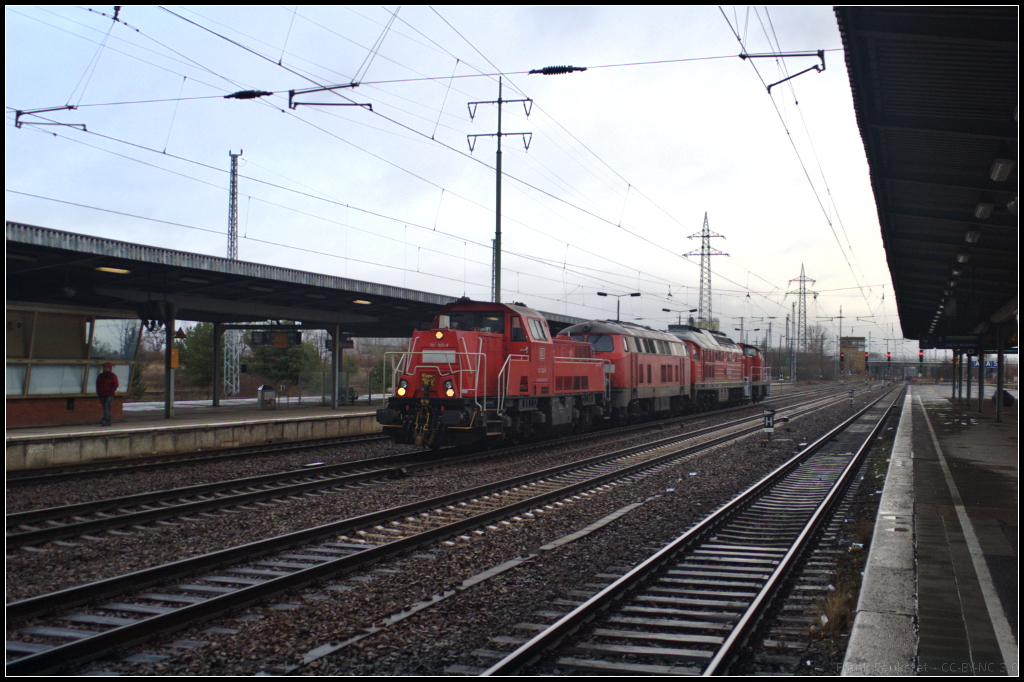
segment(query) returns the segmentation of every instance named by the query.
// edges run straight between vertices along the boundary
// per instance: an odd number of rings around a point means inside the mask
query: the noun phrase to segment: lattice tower
[[[807,295],[816,293],[808,289],[808,283],[814,284],[816,280],[806,277],[805,273],[804,264],[801,264],[801,272],[799,278],[790,280],[790,285],[797,281],[798,285],[798,289],[787,293],[797,295],[795,319],[794,322],[796,341],[795,346],[802,352],[806,352],[808,343],[807,322]]]
[[[223,392],[224,396],[237,395],[240,391],[240,362],[242,346],[241,332],[237,330],[227,330],[224,334],[224,379]],[[227,257],[231,260],[238,260],[237,180],[238,158],[242,154],[241,150],[239,154],[229,153],[231,161],[229,193],[229,204]]]
[[[705,213],[702,231],[687,238],[693,239],[699,237],[701,241],[701,249],[683,255],[688,256],[694,256],[699,255],[701,259],[701,273],[699,298],[698,319],[709,324],[712,322],[712,301],[710,257],[714,255],[729,255],[711,247],[710,238],[715,237],[725,238],[724,236],[710,231],[707,212]]]

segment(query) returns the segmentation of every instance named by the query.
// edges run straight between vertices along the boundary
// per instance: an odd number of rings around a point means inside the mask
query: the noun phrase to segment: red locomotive
[[[430,330],[416,332],[395,366],[396,393],[376,416],[394,442],[437,447],[498,439],[521,440],[572,430],[586,430],[602,420],[632,421],[661,414],[679,414],[762,400],[770,392],[762,354],[753,346],[735,343],[720,333],[674,324],[667,333],[627,323],[593,321],[569,327],[553,338],[543,315],[521,304],[482,303],[463,299],[442,309]]]
[[[606,392],[603,360],[595,358],[590,344],[552,337],[545,317],[521,304],[482,303],[462,299],[443,308],[429,331],[414,331],[409,348],[395,364],[396,391],[386,409],[378,410],[377,419],[395,442],[435,447],[475,443],[487,439],[526,439],[573,429],[584,430],[603,416]]]

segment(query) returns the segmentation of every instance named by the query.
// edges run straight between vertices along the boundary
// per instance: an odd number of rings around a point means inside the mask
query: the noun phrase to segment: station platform
[[[166,454],[180,454],[205,450],[373,433],[382,431],[374,416],[382,401],[377,396],[371,405],[366,396],[354,404],[333,409],[316,403],[279,402],[275,410],[258,410],[256,400],[228,400],[214,408],[209,400],[175,402],[173,418],[164,418],[163,403],[125,403],[124,420],[107,427],[97,425],[66,425],[6,429],[6,471],[85,463],[107,459],[121,459]]]
[[[976,395],[970,404],[952,399],[950,386],[913,385],[907,393],[881,501],[842,675],[1018,675],[1018,405],[1004,406],[1003,421],[998,424],[991,386],[980,413]]]

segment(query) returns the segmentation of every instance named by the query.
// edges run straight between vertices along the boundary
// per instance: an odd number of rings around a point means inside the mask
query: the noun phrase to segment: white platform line
[[[918,394],[918,401],[921,407],[946,481],[950,491],[957,514],[979,582],[982,593],[1007,671],[1016,671],[1018,663],[1018,647],[997,595],[991,575],[972,524],[969,518],[937,438],[923,401]]]

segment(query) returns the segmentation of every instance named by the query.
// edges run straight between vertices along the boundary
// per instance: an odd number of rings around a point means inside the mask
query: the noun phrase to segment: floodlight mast
[[[604,297],[613,296],[617,298],[616,322],[620,322],[620,305],[622,297],[637,297],[641,296],[641,292],[636,292],[624,294],[609,294],[605,292],[597,292],[597,295]]]

